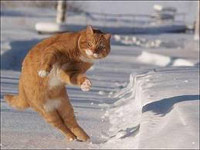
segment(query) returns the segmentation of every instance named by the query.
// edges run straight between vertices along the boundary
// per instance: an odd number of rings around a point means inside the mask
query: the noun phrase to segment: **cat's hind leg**
[[[76,137],[78,140],[83,141],[87,141],[89,140],[89,136],[86,133],[78,124],[75,117],[73,108],[72,107],[72,106],[69,101],[68,97],[67,96],[62,98],[62,103],[58,109],[58,111],[63,120],[65,124],[71,131]]]
[[[76,139],[76,136],[65,126],[64,122],[61,117],[57,111],[58,110],[52,110],[54,111],[47,112],[44,110],[41,112],[40,113],[44,118],[46,121],[47,122],[61,131],[66,137],[68,141],[72,141]]]

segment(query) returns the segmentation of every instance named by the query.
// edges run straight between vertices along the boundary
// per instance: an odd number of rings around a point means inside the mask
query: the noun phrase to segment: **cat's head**
[[[92,59],[100,59],[105,57],[109,54],[110,50],[110,42],[111,34],[107,34],[100,31],[101,30],[92,29],[92,27],[91,26],[87,26],[87,28],[82,32],[78,42],[78,45],[82,55],[87,58]]]

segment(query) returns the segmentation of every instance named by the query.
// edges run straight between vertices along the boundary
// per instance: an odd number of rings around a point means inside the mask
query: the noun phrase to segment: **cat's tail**
[[[21,110],[23,110],[29,107],[29,105],[26,100],[25,100],[17,95],[16,96],[12,95],[5,95],[4,98],[11,107]]]
[[[11,107],[21,110],[23,110],[31,106],[28,104],[26,95],[22,84],[21,83],[20,81],[19,83],[19,95],[5,95],[4,98]]]

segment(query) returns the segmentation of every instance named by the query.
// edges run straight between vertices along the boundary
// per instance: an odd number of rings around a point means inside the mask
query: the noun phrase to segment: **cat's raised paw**
[[[89,91],[91,88],[91,84],[90,80],[86,79],[85,80],[81,85],[81,90],[84,91]]]
[[[45,77],[50,73],[44,70],[40,70],[39,72],[38,70],[38,75],[43,78],[44,77]]]

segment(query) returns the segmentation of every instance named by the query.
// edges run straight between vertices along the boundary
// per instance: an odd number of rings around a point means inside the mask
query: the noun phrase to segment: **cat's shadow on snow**
[[[173,109],[174,104],[185,101],[194,101],[199,100],[200,96],[200,95],[180,95],[182,96],[178,96],[167,98],[162,99],[158,101],[157,101],[147,104],[144,106],[143,105],[142,111],[143,113],[148,111],[152,111],[153,112],[157,115],[165,116],[168,113]]]
[[[1,56],[1,69],[4,70],[8,70],[21,71],[22,62],[24,58],[28,52],[35,44],[39,43],[40,40],[38,39],[31,39],[33,40],[19,41],[14,41],[10,43],[11,49],[4,52]]]

